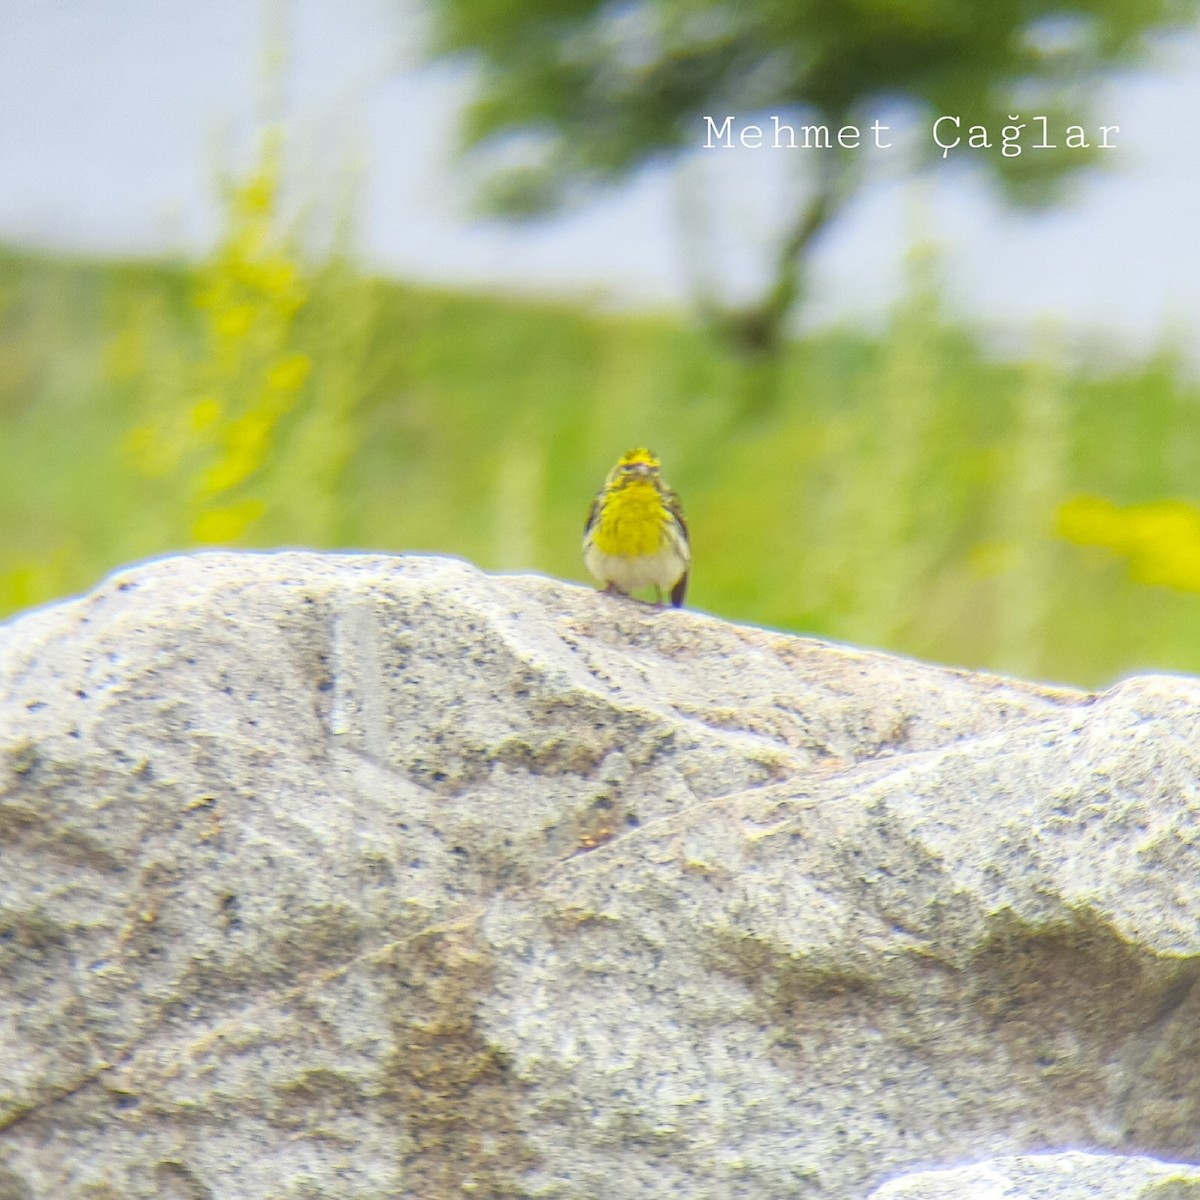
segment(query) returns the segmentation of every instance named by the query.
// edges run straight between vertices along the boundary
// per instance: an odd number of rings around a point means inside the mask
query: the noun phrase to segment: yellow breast
[[[606,498],[591,537],[595,546],[605,554],[632,557],[656,554],[662,547],[667,514],[658,490],[651,481],[636,481],[627,484]]]

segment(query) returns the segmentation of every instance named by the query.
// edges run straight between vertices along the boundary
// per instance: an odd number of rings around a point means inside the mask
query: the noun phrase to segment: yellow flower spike
[[[213,397],[203,397],[193,405],[190,414],[190,426],[193,431],[199,433],[204,432],[213,427],[220,419],[222,408],[220,401]]]
[[[1102,498],[1082,496],[1065,503],[1059,510],[1059,531],[1063,537],[1077,544],[1101,546],[1128,560],[1130,575],[1136,582],[1200,593],[1200,509],[1181,501],[1163,501],[1121,508]]]
[[[240,537],[250,525],[262,515],[264,504],[258,500],[247,500],[219,509],[205,511],[196,518],[192,531],[193,538],[199,543],[212,545],[228,543]]]
[[[225,432],[226,452],[222,458],[208,467],[203,473],[201,483],[201,497],[211,497],[231,489],[244,481],[261,467],[270,446],[270,438],[275,422],[261,412],[250,412],[230,423]]]
[[[255,316],[255,310],[252,305],[244,304],[230,309],[222,313],[216,318],[215,327],[219,336],[232,339],[237,339],[245,336],[254,324]]]
[[[1060,506],[1058,516],[1058,530],[1061,537],[1080,545],[1111,545],[1122,526],[1117,507],[1110,502],[1099,497],[1083,495],[1072,499]]]
[[[252,471],[252,464],[229,458],[211,465],[203,471],[200,482],[199,493],[201,499],[211,499],[237,485]]]
[[[259,454],[266,443],[274,424],[273,420],[263,412],[251,411],[230,424],[228,438],[231,449],[242,454]]]
[[[304,354],[295,354],[277,363],[270,369],[267,379],[268,386],[275,390],[289,392],[298,390],[308,378],[312,365],[310,357]]]
[[[302,332],[296,328],[296,316],[309,299],[313,284],[285,229],[280,207],[281,135],[271,130],[259,142],[256,164],[244,179],[225,190],[225,236],[201,270],[192,299],[193,310],[200,315],[205,335],[202,353],[181,382],[172,413],[163,413],[128,435],[125,449],[142,474],[164,477],[179,473],[177,495],[186,499],[186,528],[199,543],[219,544],[237,540],[262,513],[266,500],[246,497],[273,486],[261,474],[283,450],[281,420],[299,404],[314,367],[313,359],[300,351]]]
[[[276,193],[276,184],[272,174],[263,172],[250,180],[240,191],[237,204],[247,213],[256,216],[270,213],[273,209]]]
[[[287,298],[296,289],[299,273],[294,263],[277,258],[258,264],[254,282],[255,286],[272,298]]]

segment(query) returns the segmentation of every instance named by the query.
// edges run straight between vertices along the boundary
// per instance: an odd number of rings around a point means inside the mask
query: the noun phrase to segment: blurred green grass
[[[696,561],[689,603],[725,617],[893,649],[933,660],[1096,686],[1137,668],[1200,671],[1200,595],[1135,582],[1118,555],[1058,537],[1059,508],[1082,493],[1125,504],[1198,499],[1200,389],[1170,351],[1124,365],[1070,352],[1048,331],[1020,358],[989,355],[978,332],[946,316],[927,272],[915,268],[910,291],[881,331],[829,330],[792,345],[773,374],[725,355],[706,335],[676,319],[604,315],[560,304],[454,292],[363,278],[336,261],[307,273],[298,300],[254,325],[254,304],[270,308],[269,287],[222,307],[196,299],[213,293],[215,269],[253,291],[266,250],[248,234],[241,255],[196,267],[73,260],[0,250],[0,616],[87,588],[116,565],[209,541],[251,547],[306,546],[457,554],[487,569],[532,570],[584,582],[579,545],[587,505],[613,459],[631,445],[652,445],[688,509]],[[265,418],[262,379],[288,378]],[[227,316],[241,303],[251,332]]]

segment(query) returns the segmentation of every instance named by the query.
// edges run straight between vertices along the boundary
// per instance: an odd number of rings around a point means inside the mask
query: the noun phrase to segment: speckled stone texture
[[[1200,1168],[1193,1165],[1168,1163],[1145,1157],[1123,1157],[1072,1152],[1052,1155],[1019,1156],[978,1163],[951,1170],[913,1173],[890,1182],[871,1194],[870,1200],[1200,1200]]]
[[[195,556],[158,561],[113,577],[92,594],[0,627],[0,1200],[272,1200],[497,1197],[579,1200],[860,1198],[901,1173],[1038,1150],[1091,1149],[1196,1159],[1200,1141],[1200,680],[1144,676],[1096,696],[945,669],[644,605],[539,578],[496,578],[446,559],[289,554]]]

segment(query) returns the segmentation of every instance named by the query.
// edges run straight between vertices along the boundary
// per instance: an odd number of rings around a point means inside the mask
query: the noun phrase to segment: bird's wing
[[[666,506],[679,527],[685,544],[690,546],[690,536],[680,500],[674,491],[668,490],[665,496]]]
[[[598,520],[601,512],[603,501],[603,490],[600,491],[594,499],[590,508],[584,531],[585,536],[590,532]]]
[[[685,599],[689,576],[689,571],[685,569],[683,574],[671,590],[670,595],[671,602],[674,607],[682,607]]]
[[[665,497],[667,507],[681,534],[685,556],[690,563],[690,536],[680,500],[674,491],[668,490]],[[686,566],[682,575],[671,590],[670,597],[673,606],[682,607],[686,594],[690,571]]]

